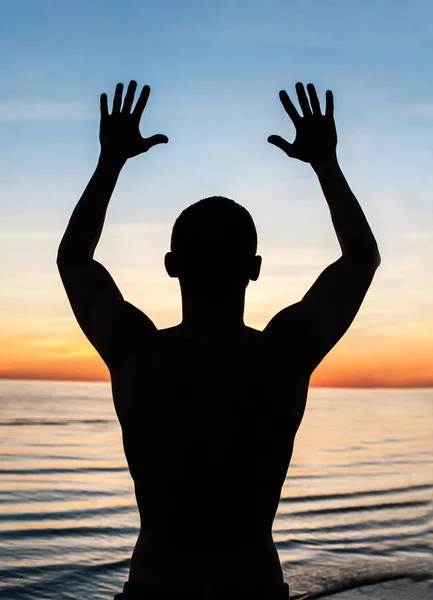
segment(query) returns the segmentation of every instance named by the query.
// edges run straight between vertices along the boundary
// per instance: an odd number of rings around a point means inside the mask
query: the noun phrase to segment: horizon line
[[[392,389],[396,390],[403,389],[433,389],[433,384],[428,386],[424,385],[391,386],[379,385],[374,386],[372,385],[361,386],[335,385],[330,386],[309,384],[308,388],[338,389]],[[47,379],[43,378],[25,377],[18,378],[8,377],[4,377],[0,375],[0,380],[9,381],[23,381],[46,382],[55,382],[55,381],[71,383],[105,383],[110,384],[112,379],[75,379],[55,378]]]

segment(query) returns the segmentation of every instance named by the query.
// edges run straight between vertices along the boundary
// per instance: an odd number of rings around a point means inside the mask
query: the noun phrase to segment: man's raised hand
[[[100,99],[101,116],[100,131],[101,155],[125,163],[127,159],[148,151],[152,147],[158,144],[168,142],[167,135],[157,134],[145,139],[141,136],[139,128],[140,120],[150,93],[150,87],[145,84],[133,110],[132,109],[137,82],[132,80],[129,85],[122,104],[123,84],[118,83],[116,87],[111,115],[109,114],[107,96],[104,92]]]
[[[320,104],[313,84],[307,84],[309,96],[308,100],[303,83],[296,83],[296,90],[302,112],[301,116],[285,91],[281,91],[279,96],[284,108],[294,124],[296,131],[296,136],[294,142],[290,143],[278,135],[272,135],[268,137],[268,142],[283,150],[290,157],[295,158],[314,165],[328,158],[336,157],[337,134],[334,119],[333,95],[329,89],[326,93],[326,102],[325,115],[321,113]]]

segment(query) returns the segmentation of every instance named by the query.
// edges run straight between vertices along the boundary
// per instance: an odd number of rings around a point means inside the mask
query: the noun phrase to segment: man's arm
[[[298,83],[296,87],[303,116],[299,114],[285,91],[280,92],[280,98],[296,129],[296,139],[292,145],[279,136],[269,136],[268,141],[281,149],[289,156],[310,163],[317,175],[329,207],[336,234],[342,251],[342,256],[325,269],[301,301],[280,311],[270,322],[264,330],[284,346],[290,337],[296,344],[295,350],[300,367],[309,375],[349,328],[359,309],[381,260],[376,241],[360,206],[339,167],[336,153],[337,137],[333,114],[333,97],[329,90],[326,95],[326,110],[323,116],[313,84],[307,86],[310,98],[309,102],[302,84]]]
[[[109,367],[116,366],[121,358],[133,351],[139,336],[155,329],[153,323],[140,311],[124,300],[112,277],[102,265],[92,258],[101,234],[109,201],[121,170],[128,159],[146,151],[158,143],[167,143],[168,137],[159,134],[143,139],[139,130],[139,123],[151,89],[144,87],[137,102],[135,109],[131,111],[137,82],[132,81],[129,85],[122,108],[123,84],[118,84],[115,92],[112,114],[108,113],[107,95],[101,95],[101,119],[100,132],[101,152],[96,170],[74,210],[58,250],[57,263],[63,284],[80,327]]]
[[[80,259],[92,259],[101,235],[105,219],[107,208],[122,168],[126,162],[113,157],[100,154],[96,169],[73,212],[58,249],[57,264],[72,262],[76,263]]]

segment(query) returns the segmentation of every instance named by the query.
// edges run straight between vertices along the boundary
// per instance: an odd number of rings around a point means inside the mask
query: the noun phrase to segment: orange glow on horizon
[[[398,388],[433,387],[433,339],[426,335],[423,339],[416,339],[404,344],[402,340],[363,340],[359,343],[349,339],[343,340],[327,355],[311,377],[310,383],[311,387],[330,387],[363,388],[383,387]],[[110,381],[109,369],[91,346],[84,340],[78,340],[73,344],[36,350],[31,346],[24,348],[16,347],[11,351],[6,350],[0,351],[0,378],[7,379],[59,380],[76,381]],[[407,352],[407,347],[411,347],[411,353]]]

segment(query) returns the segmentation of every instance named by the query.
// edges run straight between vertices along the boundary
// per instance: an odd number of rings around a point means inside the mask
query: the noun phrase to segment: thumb
[[[156,134],[148,138],[144,138],[143,140],[143,144],[144,148],[143,151],[145,152],[154,146],[163,143],[168,143],[169,140],[168,137],[162,134]]]
[[[279,135],[272,135],[267,138],[268,142],[274,145],[279,148],[284,152],[290,157],[295,157],[295,153],[293,148],[293,144],[288,142]]]

